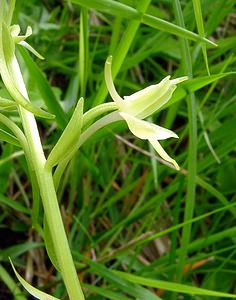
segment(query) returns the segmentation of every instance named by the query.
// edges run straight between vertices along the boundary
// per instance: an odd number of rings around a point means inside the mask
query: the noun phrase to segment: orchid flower
[[[105,79],[108,90],[114,102],[117,104],[120,116],[125,120],[131,132],[140,139],[147,139],[152,145],[158,154],[166,161],[170,163],[178,170],[180,169],[176,161],[170,157],[162,147],[158,141],[170,138],[170,137],[179,138],[173,131],[143,120],[145,118],[151,115],[162,107],[166,103],[170,100],[177,84],[187,79],[186,76],[171,80],[170,81],[170,76],[165,77],[159,84],[152,85],[129,96],[125,96],[124,99],[120,97],[115,88],[112,78],[111,66],[112,62],[112,56],[109,56],[105,65]]]
[[[32,30],[30,26],[28,26],[25,34],[20,36],[20,25],[10,25],[12,13],[12,10],[15,6],[10,4],[14,2],[10,2],[9,6],[12,9],[6,14],[5,1],[0,1],[0,74],[6,88],[14,101],[18,105],[23,107],[27,110],[38,116],[51,119],[55,117],[54,116],[31,103],[29,100],[27,94],[19,90],[19,85],[23,85],[22,79],[19,79],[16,74],[20,74],[20,69],[15,53],[16,43],[26,48],[38,57],[42,59],[44,58],[32,47],[25,41],[32,33]]]
[[[27,26],[26,32],[24,35],[20,35],[21,28],[20,27],[18,24],[15,24],[10,26],[10,34],[15,44],[18,44],[24,47],[31,52],[40,59],[44,59],[34,48],[25,41],[28,37],[32,35],[32,30],[31,26]]]

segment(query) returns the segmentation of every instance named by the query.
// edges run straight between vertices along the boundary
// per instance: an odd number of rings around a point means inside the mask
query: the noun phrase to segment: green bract
[[[141,120],[151,115],[162,107],[166,103],[170,100],[177,84],[187,79],[187,77],[181,77],[176,79],[170,80],[170,76],[165,77],[159,84],[152,85],[129,96],[125,96],[123,100],[117,92],[113,83],[111,69],[112,57],[110,56],[107,60],[105,66],[105,79],[108,90],[113,100],[115,101],[119,108],[119,114],[126,122],[131,132],[140,139],[147,139],[152,145],[160,156],[165,160],[173,164],[178,171],[179,167],[175,160],[173,159],[167,154],[158,141],[172,137],[177,138],[179,137],[172,131],[143,120]]]

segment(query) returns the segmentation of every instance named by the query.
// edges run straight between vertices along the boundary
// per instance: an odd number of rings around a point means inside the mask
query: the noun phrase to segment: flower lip
[[[149,140],[151,139],[162,140],[167,139],[172,137],[177,138],[178,138],[177,134],[170,130],[157,125],[151,123],[147,121],[141,120],[127,113],[125,113],[121,112],[120,114],[122,118],[126,121],[129,128],[132,133],[136,136],[141,139],[145,139]]]

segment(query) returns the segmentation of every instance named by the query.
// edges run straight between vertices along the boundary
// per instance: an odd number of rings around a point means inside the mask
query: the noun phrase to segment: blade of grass
[[[17,285],[9,274],[3,267],[4,266],[0,265],[0,277],[1,279],[9,289],[12,293],[14,297],[14,300],[25,300],[27,299],[23,293],[21,291]]]
[[[204,37],[205,34],[204,29],[203,19],[201,7],[201,3],[200,0],[192,0],[194,9],[195,18],[199,35],[202,37]],[[206,67],[208,75],[210,75],[209,67],[208,63],[208,59],[207,54],[206,45],[205,43],[201,43],[202,51],[205,62]]]
[[[110,282],[111,282],[114,287],[118,288],[129,295],[139,299],[160,300],[162,299],[158,297],[158,296],[154,294],[147,289],[135,284],[131,283],[125,279],[124,279],[119,276],[118,276],[112,271],[100,264],[94,262],[85,258],[84,258],[86,262],[90,267],[89,272],[94,273],[101,275],[105,278]]]
[[[131,282],[155,288],[159,288],[175,292],[193,295],[198,295],[211,296],[227,298],[236,298],[236,295],[214,291],[209,290],[191,286],[175,283],[164,281],[151,279],[138,276],[119,271],[113,271],[114,273]]]
[[[196,186],[195,179],[197,172],[197,130],[196,107],[196,102],[194,93],[190,92],[187,101],[188,112],[189,132],[188,159],[187,157],[188,165],[187,188],[187,192],[185,201],[184,218],[184,222],[187,222],[193,218],[194,207],[195,205],[195,200]],[[182,281],[183,271],[187,254],[188,245],[190,241],[191,235],[191,223],[190,223],[183,227],[182,233],[181,244],[181,254],[179,257],[179,262],[176,275],[176,279],[180,282]],[[191,80],[192,76],[192,65],[190,51],[189,46],[187,40],[183,40],[181,49],[183,58],[183,62],[182,62],[184,70],[188,75]],[[181,7],[179,0],[174,0],[174,8],[177,21],[180,26],[185,27],[184,20]]]
[[[97,295],[97,294],[102,296],[107,297],[104,299],[119,300],[130,300],[133,298],[128,297],[118,293],[114,292],[109,288],[97,287],[93,285],[89,284],[87,284],[83,283],[82,286],[86,288],[90,291]]]
[[[0,195],[0,204],[3,204],[12,208],[16,210],[17,211],[24,213],[28,215],[32,214],[31,213],[30,209],[24,206],[20,203],[12,199],[1,194]]]
[[[71,3],[79,4],[83,6],[88,8],[93,9],[114,15],[122,16],[126,18],[141,19],[142,23],[157,29],[165,31],[172,34],[187,38],[194,41],[201,41],[206,43],[212,46],[216,46],[216,44],[211,41],[183,28],[171,23],[151,15],[146,14],[142,14],[138,9],[135,9],[127,5],[111,0],[94,0],[90,1],[82,0],[72,0]]]
[[[80,88],[80,97],[85,97],[86,95],[86,90],[88,71],[88,60],[89,56],[88,37],[88,12],[87,8],[82,7],[81,9],[80,18],[80,39],[79,48],[80,46],[79,53],[79,68]]]

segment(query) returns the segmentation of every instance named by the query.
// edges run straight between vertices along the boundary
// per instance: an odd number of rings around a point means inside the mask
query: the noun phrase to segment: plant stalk
[[[51,234],[56,256],[60,267],[60,269],[70,300],[85,300],[74,264],[69,246],[66,234],[61,216],[51,171],[45,168],[46,159],[43,150],[35,118],[32,113],[19,106],[19,112],[22,122],[26,138],[28,143],[30,159],[32,163],[37,179],[40,192],[47,221]],[[26,99],[29,99],[28,95],[16,57],[13,58],[11,72],[18,89]]]

